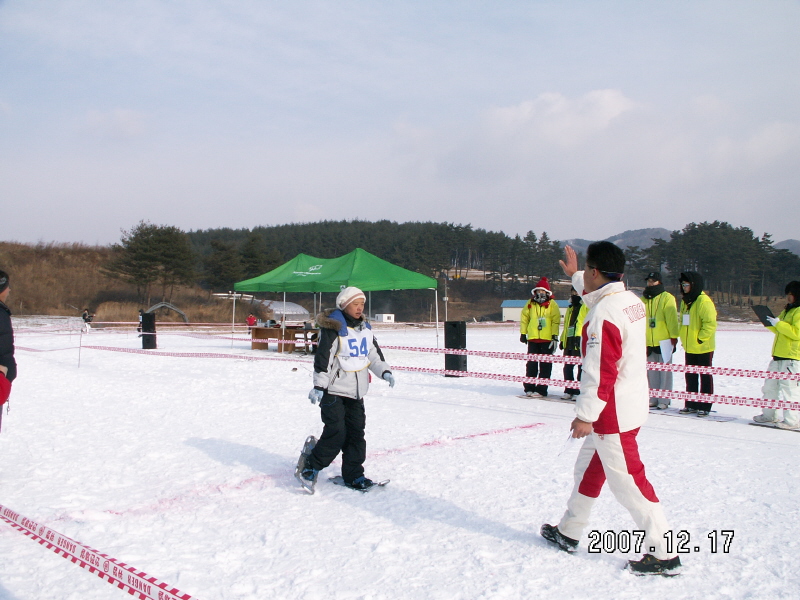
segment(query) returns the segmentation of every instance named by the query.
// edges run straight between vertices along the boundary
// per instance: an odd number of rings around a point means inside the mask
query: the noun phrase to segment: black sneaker
[[[559,531],[557,527],[547,524],[543,524],[540,530],[541,536],[550,542],[558,546],[562,550],[569,553],[573,553],[577,551],[579,541],[565,536]]]
[[[698,412],[697,409],[691,408],[684,408],[679,410],[679,413],[684,414],[696,413]]]
[[[660,560],[649,554],[645,554],[639,561],[628,561],[626,567],[631,572],[636,575],[652,575],[675,576],[679,574],[678,570],[681,566],[681,562],[679,556],[670,559]]]
[[[697,416],[700,417],[705,417],[709,416],[709,411],[702,410],[698,410],[697,412]]]
[[[375,485],[373,481],[363,476],[357,478],[353,481],[345,485],[350,488],[362,491],[365,491]]]

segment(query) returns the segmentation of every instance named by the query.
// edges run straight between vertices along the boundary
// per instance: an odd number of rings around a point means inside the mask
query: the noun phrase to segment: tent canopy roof
[[[360,248],[358,248],[343,256],[331,259],[322,259],[304,254],[300,254],[285,264],[269,272],[254,278],[236,283],[233,288],[237,291],[252,292],[339,292],[342,287],[354,286],[366,291],[413,289],[434,289],[438,286],[436,279],[400,267],[379,258]]]

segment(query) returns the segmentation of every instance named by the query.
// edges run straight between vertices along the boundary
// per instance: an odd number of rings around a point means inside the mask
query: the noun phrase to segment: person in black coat
[[[9,276],[5,271],[0,270],[0,407],[7,401],[11,390],[11,385],[17,374],[17,367],[14,355],[14,338],[11,320],[11,312],[6,303],[10,291]]]

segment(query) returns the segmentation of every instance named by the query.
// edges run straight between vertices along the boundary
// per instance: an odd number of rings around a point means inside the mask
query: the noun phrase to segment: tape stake
[[[0,519],[48,549],[94,574],[116,587],[141,600],[190,600],[196,598],[177,589],[147,574],[34,521],[0,504]]]

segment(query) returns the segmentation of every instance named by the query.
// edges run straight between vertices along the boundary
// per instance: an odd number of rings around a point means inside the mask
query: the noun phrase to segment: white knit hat
[[[346,287],[338,295],[336,301],[336,305],[339,309],[343,309],[353,301],[360,298],[366,300],[366,297],[363,291],[356,287]]]

